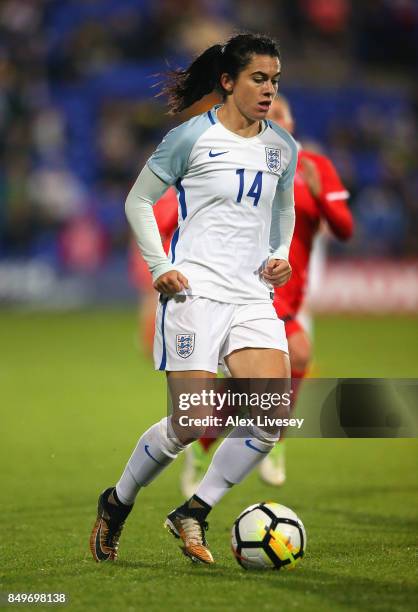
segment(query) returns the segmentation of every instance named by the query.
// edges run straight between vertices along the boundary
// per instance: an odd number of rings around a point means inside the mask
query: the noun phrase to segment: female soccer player
[[[185,70],[176,72],[166,87],[171,112],[181,111],[216,88],[223,95],[223,104],[182,124],[168,133],[142,170],[126,201],[126,213],[143,256],[152,274],[155,288],[161,296],[157,314],[154,356],[156,369],[166,371],[169,386],[176,380],[216,378],[219,359],[224,359],[233,377],[287,379],[291,375],[283,321],[279,320],[272,305],[270,290],[287,282],[292,271],[287,261],[294,225],[293,181],[297,160],[297,146],[288,132],[265,119],[277,90],[281,70],[279,50],[274,40],[260,35],[244,34],[233,37],[224,45],[211,46]],[[205,538],[206,518],[210,510],[234,484],[238,484],[265,457],[278,439],[279,433],[249,425],[234,430],[220,445],[195,495],[168,515],[165,525],[171,533],[183,541],[183,552],[194,561],[214,563]],[[99,498],[97,519],[90,538],[91,551],[97,561],[116,558],[120,533],[140,488],[150,483],[200,432],[183,431],[170,415],[155,424],[141,436],[116,487],[107,488]],[[168,259],[162,247],[152,207],[171,184],[176,186],[179,202],[179,226],[173,237]]]
[[[311,340],[298,318],[303,303],[308,277],[309,265],[314,239],[320,228],[321,222],[325,221],[334,236],[340,240],[348,240],[353,233],[353,219],[347,203],[349,194],[343,185],[333,164],[326,156],[300,148],[294,183],[295,211],[296,219],[293,237],[288,257],[292,268],[292,277],[286,285],[274,288],[275,298],[273,303],[279,318],[284,321],[289,351],[292,381],[292,407],[296,402],[298,384],[304,377],[311,358]],[[181,479],[182,493],[190,495],[195,491],[209,461],[209,449],[220,433],[218,428],[187,448],[185,465]],[[284,450],[284,436],[259,465],[260,475],[267,483],[277,486],[282,485],[286,478]],[[280,94],[272,103],[268,117],[290,133],[294,134],[295,124],[289,102]]]

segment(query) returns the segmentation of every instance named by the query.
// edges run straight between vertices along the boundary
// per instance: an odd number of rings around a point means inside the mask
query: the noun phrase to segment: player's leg
[[[193,559],[208,563],[213,562],[212,556],[206,546],[204,532],[207,527],[206,519],[211,509],[233,485],[242,481],[248,473],[252,471],[272,448],[279,435],[279,428],[274,432],[264,430],[256,426],[236,427],[217,449],[207,472],[194,495],[181,506],[175,509],[167,518],[166,525],[174,534],[173,525],[188,526],[190,531],[189,542],[193,536],[195,542],[183,551]],[[232,375],[237,378],[276,378],[286,379],[290,378],[290,369],[288,355],[280,350],[247,348],[239,350],[229,355],[227,363]],[[177,535],[185,539],[179,528],[177,528]]]
[[[232,486],[241,482],[267,455],[273,448],[279,437],[279,430],[267,430],[255,425],[248,425],[243,427],[236,427],[220,445],[215,453],[208,471],[196,491],[196,496],[211,506],[215,505]],[[248,348],[237,351],[228,356],[227,364],[235,378],[277,378],[286,379],[290,378],[290,369],[288,355],[280,350]]]
[[[117,556],[120,535],[126,519],[132,508],[139,490],[152,482],[178,455],[185,447],[176,437],[169,418],[165,417],[143,433],[134,449],[121,477],[116,485],[105,490],[99,498],[97,517],[90,538],[90,549],[96,561],[114,560]]]
[[[300,328],[288,337],[289,355],[291,364],[292,374],[295,372],[299,378],[302,378],[305,374],[310,362],[312,350],[311,343],[309,337],[302,327],[298,327]]]
[[[142,434],[136,446],[116,487],[117,496],[124,504],[130,504],[134,502],[140,488],[144,487],[154,480],[165,467],[171,463],[188,444],[198,438],[204,428],[179,427],[175,414],[165,417]],[[182,372],[167,372],[168,384],[170,388],[170,381],[177,379],[181,381],[181,390],[187,389],[188,378],[192,383],[193,392],[198,393],[207,387],[207,381],[216,377],[215,373],[204,371],[184,371]],[[197,417],[205,416],[208,411],[207,407],[194,406],[190,408],[190,416]]]
[[[293,317],[286,320],[285,327],[288,342],[292,381],[292,403],[291,408],[293,409],[296,403],[300,383],[304,377],[311,358],[311,343],[308,335],[297,320]],[[204,437],[189,446],[186,450],[187,455],[181,481],[182,491],[187,497],[195,493],[209,465],[209,448],[217,439],[213,437]],[[260,477],[269,484],[276,486],[284,484],[286,477],[284,436],[282,437],[260,464]]]
[[[193,433],[189,429],[184,436],[170,414],[148,429],[140,438],[116,486],[105,490],[99,498],[97,518],[90,539],[90,549],[96,561],[112,560],[116,558],[121,530],[140,489],[153,481],[178,455],[193,438]],[[206,380],[216,376],[219,348],[215,342],[212,350],[207,350],[211,340],[203,341],[204,335],[199,327],[207,328],[207,323],[201,312],[203,305],[194,298],[185,301],[188,308],[184,308],[185,299],[173,299],[159,304],[157,316],[157,331],[154,350],[154,358],[157,369],[169,371],[168,378],[189,379],[194,381],[194,389],[196,389],[196,380]],[[189,330],[196,330],[196,334],[202,339],[198,346],[194,346],[194,333],[182,333],[184,327]],[[216,312],[214,318],[222,326],[222,317]],[[204,431],[198,429],[195,434],[195,438],[199,437]],[[190,370],[182,371],[186,362]],[[208,367],[202,370],[200,364]]]
[[[209,466],[211,459],[210,449],[217,441],[221,434],[221,430],[218,425],[217,427],[208,427],[205,431],[205,435],[200,438],[188,446],[185,450],[183,467],[180,478],[180,486],[182,494],[189,499],[195,492]],[[224,359],[219,365],[219,370],[223,373],[226,378],[230,378],[231,374],[225,364]],[[213,414],[218,414],[215,407]],[[223,389],[218,387],[220,393]],[[223,410],[224,417],[226,415],[225,410]]]
[[[188,407],[187,412],[183,412],[178,398],[199,394],[204,390],[209,391],[213,386],[212,380],[216,378],[216,374],[209,372],[183,371],[185,372],[168,372],[168,379],[173,407],[172,422],[174,435],[185,445],[192,443],[204,433],[205,426],[182,424],[182,420],[186,415],[189,423],[193,419],[211,416],[213,407],[202,404]],[[182,540],[182,552],[194,561],[210,564],[214,562],[213,557],[208,547],[205,533],[208,526],[206,520],[206,509],[203,502],[192,499],[169,513],[164,524],[171,534],[178,539]]]
[[[221,350],[220,358],[224,357],[233,378],[247,378],[280,379],[284,382],[290,382],[290,367],[283,321],[279,321],[271,305],[258,305],[238,307],[227,338]],[[244,427],[236,427],[217,449],[207,472],[193,497],[180,508],[195,507],[199,509],[201,520],[205,520],[211,509],[233,485],[241,482],[262,460],[273,447],[279,436],[279,428],[273,430],[250,425]]]
[[[127,517],[131,510],[140,489],[148,485],[167,467],[171,464],[188,443],[201,434],[202,430],[197,429],[194,435],[189,430],[182,436],[171,416],[167,416],[152,426],[141,435],[116,486],[108,488],[99,497],[97,518],[91,534],[90,543],[91,552],[96,561],[114,560],[117,556],[120,535]],[[184,379],[190,378],[194,380],[193,388],[195,393],[197,389],[196,380],[201,378],[203,382],[214,377],[215,373],[201,371],[171,373]]]

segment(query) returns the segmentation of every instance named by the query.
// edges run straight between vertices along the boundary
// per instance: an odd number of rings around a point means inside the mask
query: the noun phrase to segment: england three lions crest
[[[176,334],[176,351],[178,355],[184,359],[188,357],[193,353],[195,345],[195,333],[189,333],[187,334]]]
[[[269,147],[265,147],[266,153],[266,161],[268,169],[272,172],[276,173],[280,170],[281,166],[281,149],[278,149]]]

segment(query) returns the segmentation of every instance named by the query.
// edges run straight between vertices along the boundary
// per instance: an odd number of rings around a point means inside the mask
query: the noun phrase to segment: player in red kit
[[[302,305],[307,285],[309,263],[314,239],[320,228],[320,224],[324,219],[335,237],[341,240],[347,240],[353,233],[353,219],[347,204],[349,194],[343,185],[331,161],[323,155],[300,149],[294,186],[296,215],[296,222],[289,257],[292,268],[292,276],[286,285],[275,289],[274,304],[278,315],[285,323],[292,366],[292,377],[302,378],[310,361],[311,353],[309,338],[297,318]],[[294,121],[287,101],[280,96],[270,111],[271,119],[292,133],[294,129]]]
[[[333,164],[326,156],[300,149],[294,185],[296,223],[289,255],[289,262],[292,268],[292,277],[283,287],[275,288],[274,305],[279,318],[285,322],[293,380],[293,406],[297,395],[298,383],[304,377],[311,358],[311,344],[309,336],[297,318],[302,305],[307,285],[309,263],[314,239],[320,228],[321,223],[325,221],[334,236],[341,240],[347,240],[353,233],[353,219],[347,204],[349,194],[343,185]],[[181,481],[183,492],[187,495],[192,495],[205,469],[208,459],[207,451],[214,441],[213,436],[202,439],[188,447],[186,451],[186,462]],[[280,486],[285,480],[284,443],[280,441],[260,465],[260,475],[267,483]],[[294,120],[288,103],[282,96],[278,96],[272,105],[268,117],[292,134],[294,130]]]
[[[294,187],[296,219],[295,228],[289,255],[289,262],[292,268],[292,276],[286,285],[275,289],[274,305],[278,315],[285,323],[292,371],[293,405],[295,404],[298,388],[298,383],[305,376],[312,354],[310,337],[297,318],[303,302],[307,286],[309,265],[314,239],[320,228],[321,223],[325,221],[334,236],[343,241],[351,237],[353,230],[353,219],[347,204],[349,194],[342,183],[334,166],[326,156],[306,150],[300,149]],[[270,484],[281,485],[285,480],[284,443],[280,442],[272,451],[267,459],[260,465],[260,472],[263,479]],[[280,96],[270,110],[270,118],[293,134],[294,128],[294,121],[288,102]]]

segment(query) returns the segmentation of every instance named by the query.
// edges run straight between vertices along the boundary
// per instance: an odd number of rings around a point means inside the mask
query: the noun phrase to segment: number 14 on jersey
[[[262,192],[262,179],[263,173],[262,171],[258,171],[250,188],[246,195],[254,200],[253,206],[257,206]],[[236,201],[239,203],[241,202],[245,187],[245,169],[237,169],[236,173],[239,177],[239,186],[238,193]]]

